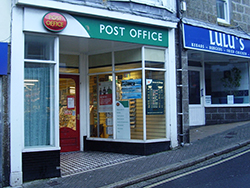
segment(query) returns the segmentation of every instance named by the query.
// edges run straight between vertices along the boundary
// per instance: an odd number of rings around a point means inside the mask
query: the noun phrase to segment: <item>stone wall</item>
[[[237,122],[250,120],[250,107],[208,107],[210,108],[205,108],[206,124],[207,125],[219,124]]]
[[[173,21],[175,22],[179,20],[177,18],[176,20],[176,15],[172,12],[168,10],[165,8],[161,8],[147,5],[143,3],[136,3],[129,1],[119,1],[99,0],[53,0],[55,1],[67,3],[81,6],[96,7],[94,8],[106,9],[110,11],[114,11],[118,12],[127,13],[139,16],[152,18],[162,20],[169,21]]]
[[[200,1],[194,0],[186,0],[187,7],[187,11],[182,15],[185,17],[201,21],[207,22],[207,23],[219,25],[227,27],[231,29],[234,29],[248,33],[250,32],[250,0],[229,0],[230,18],[230,24],[225,24],[217,23],[217,21],[216,0],[204,0]]]
[[[0,122],[0,149],[1,169],[0,171],[2,186],[6,186],[9,185],[10,162],[10,132],[9,113],[9,76],[0,76],[0,86],[1,84],[0,91],[0,101],[1,99],[0,106],[1,110],[0,117],[1,115]],[[0,186],[1,188],[1,183]]]

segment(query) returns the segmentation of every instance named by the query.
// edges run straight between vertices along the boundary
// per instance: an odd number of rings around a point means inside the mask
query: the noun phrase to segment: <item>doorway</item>
[[[203,125],[205,124],[205,111],[203,101],[204,92],[202,80],[202,68],[200,67],[192,67],[194,68],[189,68],[188,74],[189,88],[189,122],[190,126]]]
[[[80,121],[79,110],[79,76],[75,75],[60,75],[59,82],[59,116],[60,138],[60,142],[61,152],[79,151],[80,149],[80,134],[79,125]]]

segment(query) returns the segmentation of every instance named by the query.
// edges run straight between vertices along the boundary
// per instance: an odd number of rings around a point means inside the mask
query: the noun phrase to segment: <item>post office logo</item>
[[[65,17],[61,14],[56,12],[50,12],[46,14],[45,14],[42,21],[45,28],[49,30],[49,31],[58,32],[62,31],[67,25],[67,21]]]

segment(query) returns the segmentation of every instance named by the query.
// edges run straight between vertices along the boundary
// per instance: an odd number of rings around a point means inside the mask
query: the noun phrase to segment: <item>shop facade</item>
[[[146,155],[170,149],[177,146],[176,93],[175,36],[176,20],[172,21],[157,20],[128,14],[125,20],[123,14],[114,14],[106,10],[101,10],[91,7],[85,7],[85,12],[76,11],[76,6],[67,9],[63,3],[58,3],[58,7],[63,6],[55,11],[44,7],[42,8],[19,6],[13,8],[12,36],[11,77],[10,111],[11,117],[11,164],[10,185],[21,185],[23,181],[60,176],[60,152],[84,151],[93,150]],[[99,11],[98,15],[92,14]]]
[[[209,125],[243,121],[249,120],[250,111],[249,104],[249,79],[250,45],[249,35],[242,32],[217,26],[210,24],[206,24],[186,18],[187,19],[183,19],[183,37],[184,47],[187,51],[189,84],[189,122],[190,126],[201,125]]]

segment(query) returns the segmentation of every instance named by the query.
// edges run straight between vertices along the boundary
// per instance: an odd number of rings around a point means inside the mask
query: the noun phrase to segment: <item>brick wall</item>
[[[250,107],[210,107],[209,108],[205,108],[206,121],[206,125],[220,124],[225,123],[237,122],[241,121],[245,121],[250,120]]]

